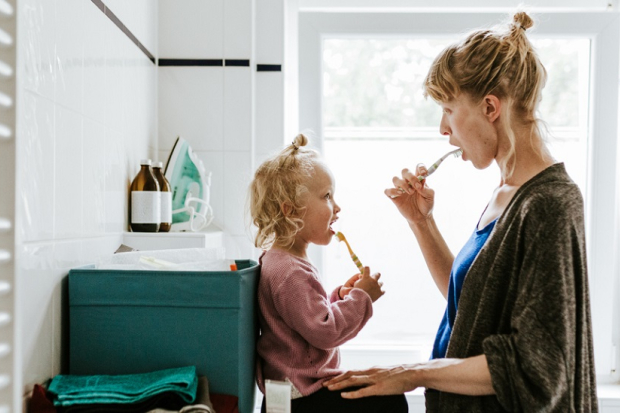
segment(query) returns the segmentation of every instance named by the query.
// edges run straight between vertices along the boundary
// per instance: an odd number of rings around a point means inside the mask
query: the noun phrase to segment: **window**
[[[441,110],[432,100],[424,100],[421,85],[432,60],[448,44],[459,38],[469,29],[495,24],[507,16],[494,14],[403,14],[305,13],[300,19],[300,53],[306,62],[300,66],[300,127],[314,129],[322,139],[319,145],[336,178],[336,199],[343,209],[337,228],[345,234],[361,261],[375,271],[380,270],[388,293],[375,304],[375,314],[358,336],[342,349],[345,368],[356,366],[346,357],[359,349],[381,348],[369,363],[366,352],[358,367],[381,363],[387,354],[404,353],[387,362],[406,362],[428,357],[436,331],[445,307],[445,301],[433,283],[413,235],[396,209],[383,193],[403,167],[414,168],[419,161],[429,165],[451,148],[438,130]],[[592,13],[593,25],[578,32],[571,19],[584,22],[583,16],[565,13],[538,16],[539,26],[529,34],[549,74],[540,110],[550,132],[549,146],[556,159],[565,162],[568,172],[581,188],[586,201],[591,293],[597,367],[599,375],[610,375],[613,368],[612,315],[613,293],[603,285],[612,285],[618,277],[613,257],[605,257],[600,249],[611,252],[618,235],[603,224],[615,222],[613,195],[617,186],[615,163],[617,130],[615,118],[606,119],[596,111],[617,110],[617,75],[601,70],[602,65],[611,64],[600,51],[609,42],[617,41],[617,19],[609,26],[609,15]],[[478,171],[460,160],[448,159],[428,182],[436,191],[435,218],[452,251],[457,253],[472,231],[498,180],[497,167]],[[328,291],[357,271],[343,244],[335,243],[314,252],[313,260],[319,263]],[[612,51],[617,58],[618,43]],[[607,32],[598,32],[604,23]]]

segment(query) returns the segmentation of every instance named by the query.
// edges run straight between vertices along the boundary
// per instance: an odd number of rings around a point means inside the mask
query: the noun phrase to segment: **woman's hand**
[[[419,181],[417,177],[425,175],[427,171],[426,167],[422,164],[418,164],[414,175],[409,169],[403,169],[400,177],[393,177],[394,188],[386,189],[384,192],[392,201],[396,206],[403,217],[411,224],[415,224],[427,220],[431,215],[434,204],[434,190],[430,188],[426,185],[426,180]]]
[[[341,393],[343,398],[358,398],[373,395],[380,395],[399,394],[413,390],[418,387],[424,387],[446,392],[475,396],[495,394],[486,358],[484,354],[463,359],[449,358],[435,359],[415,364],[383,368],[346,372],[327,381],[323,384],[330,390],[340,390],[350,387],[364,387],[355,391]]]
[[[339,296],[342,300],[343,299],[348,295],[354,286],[355,282],[362,276],[358,273],[353,276],[348,280],[345,283],[339,290]]]
[[[330,390],[339,390],[351,387],[363,387],[355,391],[345,392],[341,393],[342,397],[352,399],[376,395],[387,395],[402,394],[408,391],[414,390],[418,386],[412,381],[413,373],[409,368],[402,366],[387,368],[373,368],[366,370],[346,372],[325,382],[324,385]]]

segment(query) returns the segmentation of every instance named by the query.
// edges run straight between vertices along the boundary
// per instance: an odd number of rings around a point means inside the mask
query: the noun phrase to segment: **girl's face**
[[[477,169],[483,169],[489,166],[497,156],[498,146],[497,132],[492,121],[498,118],[489,113],[499,108],[489,108],[489,103],[485,98],[479,103],[475,103],[467,96],[462,93],[459,97],[448,102],[440,102],[443,112],[440,127],[440,133],[449,136],[449,144],[460,147],[463,151],[462,160],[470,160]]]
[[[316,164],[314,174],[309,180],[307,187],[308,191],[303,194],[302,202],[305,207],[302,213],[302,217],[304,225],[300,232],[296,235],[294,249],[306,251],[305,250],[310,242],[318,245],[326,245],[330,243],[334,234],[334,230],[330,227],[338,218],[337,214],[342,210],[336,203],[334,199],[335,186],[332,174],[327,167],[321,164]]]

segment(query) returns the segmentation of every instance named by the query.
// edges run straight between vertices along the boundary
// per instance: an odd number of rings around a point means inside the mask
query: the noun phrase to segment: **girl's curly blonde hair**
[[[502,161],[507,176],[511,176],[514,169],[515,145],[516,136],[512,128],[514,120],[529,127],[531,144],[536,148],[539,143],[533,141],[536,136],[542,137],[542,121],[536,118],[536,113],[547,77],[546,71],[525,33],[527,29],[533,26],[533,22],[529,15],[524,12],[516,12],[508,26],[476,31],[470,34],[462,41],[443,50],[433,63],[424,82],[425,96],[429,96],[437,102],[448,102],[464,93],[477,103],[487,95],[492,94],[503,100],[502,114],[510,146],[507,156]]]
[[[301,195],[307,191],[307,184],[320,160],[318,152],[305,147],[309,141],[305,135],[298,134],[292,144],[273,157],[263,162],[258,168],[250,185],[250,212],[253,223],[258,229],[254,242],[255,246],[262,249],[268,249],[275,244],[288,248],[293,244],[295,235],[304,227],[302,218],[304,207],[301,202]],[[285,214],[282,208],[286,203],[291,211]]]

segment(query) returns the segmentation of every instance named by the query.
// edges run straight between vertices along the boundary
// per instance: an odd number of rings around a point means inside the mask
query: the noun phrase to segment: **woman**
[[[346,373],[325,383],[332,391],[354,386],[365,386],[356,391],[341,393],[344,398],[357,398],[372,395],[401,393],[420,387],[426,387],[426,404],[428,412],[488,412],[507,411],[542,412],[597,411],[597,404],[586,263],[583,202],[579,189],[568,176],[563,165],[554,161],[543,142],[541,129],[535,115],[547,73],[524,33],[533,23],[526,13],[516,13],[507,28],[475,31],[461,42],[445,49],[436,59],[425,80],[425,93],[439,103],[443,110],[440,132],[450,137],[450,143],[463,149],[463,157],[479,169],[485,169],[495,161],[500,169],[501,179],[468,242],[455,258],[450,252],[433,219],[434,192],[417,176],[425,176],[427,170],[419,164],[414,173],[406,169],[393,179],[394,187],[385,191],[407,221],[417,240],[436,284],[449,303],[434,344],[432,360],[420,364]]]

